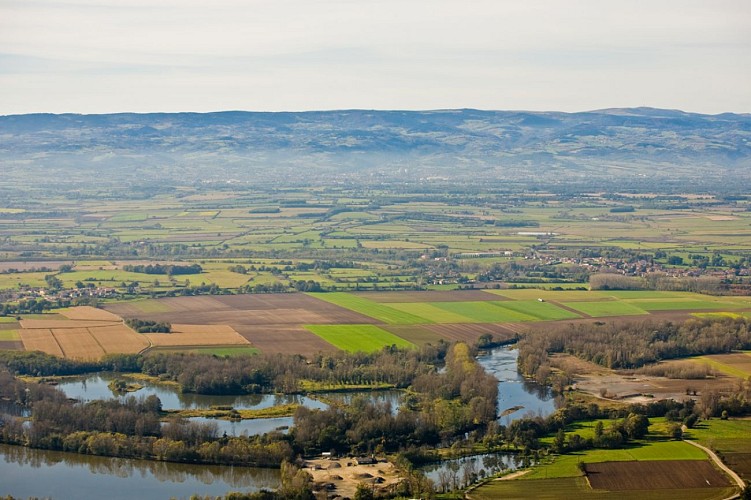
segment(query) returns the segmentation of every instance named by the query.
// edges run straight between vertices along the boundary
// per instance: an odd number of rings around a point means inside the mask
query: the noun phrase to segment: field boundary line
[[[580,317],[587,318],[592,318],[592,316],[583,312],[577,310],[569,306],[567,306],[558,301],[549,300],[547,301],[557,307],[575,314]],[[576,319],[575,317],[571,319]]]
[[[92,333],[90,328],[86,328],[86,330],[89,336],[93,339],[103,352],[104,353],[102,357],[107,356],[105,355],[109,354],[108,352],[102,345],[96,337]]]
[[[49,329],[51,335],[55,341],[64,357],[62,358],[68,358],[68,357],[65,352],[65,351],[62,347],[62,346],[53,329]]]
[[[685,442],[702,450],[709,456],[716,465],[733,479],[738,487],[742,490],[746,487],[744,480],[734,471],[721,461],[717,454],[710,449],[694,441],[688,440],[684,440]],[[740,492],[724,499],[725,500],[730,500],[740,497]]]

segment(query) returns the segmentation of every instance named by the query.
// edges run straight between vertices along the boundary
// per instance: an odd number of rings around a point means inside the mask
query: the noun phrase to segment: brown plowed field
[[[730,486],[728,479],[708,461],[694,460],[684,460],[682,461],[648,461],[606,462],[586,464],[587,477],[593,489],[599,489],[612,491],[635,490],[706,488],[713,488]]]
[[[231,327],[226,325],[196,325],[172,324],[172,333],[164,333],[142,334],[156,347],[228,345],[247,345],[248,341]]]
[[[25,349],[26,351],[41,351],[55,356],[64,357],[64,355],[57,341],[53,335],[51,329],[36,329],[32,330],[18,330]]]
[[[0,341],[0,350],[24,350],[24,345],[22,341]]]
[[[72,320],[99,321],[116,322],[120,322],[123,320],[118,316],[105,310],[87,306],[82,306],[78,307],[74,307],[60,312],[63,316]]]
[[[748,484],[751,480],[751,453],[731,452],[722,452],[723,460],[729,467],[743,478]]]
[[[104,349],[108,353],[137,353],[150,346],[145,336],[135,332],[126,326],[122,325],[94,328],[89,329],[89,332]]]
[[[53,329],[52,332],[61,348],[65,357],[79,359],[100,359],[105,353],[94,337],[92,337],[87,328],[67,328],[65,329]]]
[[[292,294],[256,294],[207,297],[183,297],[159,299],[158,303],[169,308],[169,312],[143,312],[124,304],[114,304],[106,308],[113,312],[127,317],[158,321],[200,324],[228,324],[233,326],[248,325],[293,325],[316,324],[374,324],[378,322],[374,319],[301,293]]]
[[[235,327],[238,332],[254,346],[267,353],[299,354],[308,356],[324,351],[338,351],[335,347],[301,326],[291,325],[266,325],[262,326],[240,325]]]
[[[159,303],[164,305],[172,311],[177,312],[209,311],[230,309],[220,301],[213,297],[199,296],[192,297],[177,297],[160,299]]]
[[[487,301],[498,301],[511,300],[506,297],[499,295],[488,293],[481,290],[457,290],[455,291],[409,291],[387,292],[360,292],[352,294],[372,301],[382,303],[408,303],[431,302],[454,302]]]
[[[477,341],[479,337],[485,334],[490,334],[495,338],[501,340],[509,340],[515,337],[515,333],[507,328],[499,324],[435,324],[433,325],[425,325],[425,328],[450,341],[461,341],[473,343]]]

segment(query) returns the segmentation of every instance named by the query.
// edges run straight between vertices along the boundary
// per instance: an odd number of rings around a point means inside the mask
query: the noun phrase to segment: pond
[[[419,468],[427,478],[431,479],[440,490],[443,483],[451,479],[454,474],[460,485],[464,482],[465,470],[469,476],[473,473],[480,477],[486,477],[507,470],[514,470],[527,465],[525,458],[518,454],[508,453],[491,453],[487,454],[481,454],[447,460],[423,466]]]
[[[218,496],[233,491],[253,492],[262,489],[276,489],[280,483],[280,470],[245,467],[205,466],[91,456],[31,449],[16,446],[0,445],[0,494],[23,498],[35,497],[44,498],[63,498],[75,498],[81,500],[97,500],[106,495],[108,500],[114,500],[138,498],[143,500],[177,498],[188,498],[193,494]]]

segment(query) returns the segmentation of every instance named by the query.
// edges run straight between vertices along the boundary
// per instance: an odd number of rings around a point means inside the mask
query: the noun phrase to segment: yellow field
[[[51,330],[47,329],[36,329],[32,330],[21,330],[19,331],[24,347],[28,351],[41,351],[55,356],[64,357],[63,351],[61,349]]]
[[[92,336],[96,340],[106,353],[137,353],[150,346],[148,339],[143,335],[135,332],[131,329],[124,325],[90,328],[89,332]]]
[[[235,331],[232,327],[225,325],[202,325],[176,324],[172,326],[172,334],[139,334],[125,325],[120,317],[109,312],[89,307],[77,307],[62,312],[69,320],[56,319],[48,320],[33,319],[21,321],[20,337],[27,351],[37,350],[56,356],[79,359],[100,359],[104,354],[117,353],[138,353],[150,347],[184,347],[209,346],[250,345],[249,341]]]
[[[230,345],[249,345],[249,342],[232,328],[226,325],[190,325],[172,324],[172,333],[166,334],[155,333],[143,335],[156,347]]]
[[[104,350],[90,333],[88,328],[68,328],[64,329],[53,329],[52,332],[66,358],[83,359],[99,359],[105,354]]]

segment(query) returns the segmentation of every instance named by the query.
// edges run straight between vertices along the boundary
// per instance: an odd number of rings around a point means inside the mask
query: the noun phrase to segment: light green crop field
[[[520,300],[516,301],[492,302],[497,306],[506,309],[529,315],[538,320],[559,320],[577,318],[581,316],[569,311],[558,307],[548,302],[540,302],[536,300],[531,300],[524,301]]]
[[[531,321],[536,320],[533,316],[502,307],[503,302],[492,302],[483,301],[481,302],[436,302],[431,304],[442,309],[471,318],[473,322],[484,323]]]
[[[385,347],[393,345],[404,348],[415,348],[415,345],[393,334],[373,325],[306,325],[306,329],[338,348],[350,352],[370,352],[377,351]]]
[[[16,330],[0,330],[0,341],[13,341],[20,340],[20,336]]]
[[[341,292],[333,293],[311,293],[310,295],[317,298],[368,316],[388,324],[419,324],[432,322],[418,316],[389,307],[382,304],[353,295]]]
[[[466,316],[442,309],[434,303],[390,303],[389,307],[402,311],[409,314],[423,318],[425,323],[471,323],[476,321]]]
[[[16,317],[0,317],[0,324],[5,323],[14,323],[18,321],[14,318]]]
[[[603,317],[629,315],[643,315],[648,313],[640,308],[625,302],[615,300],[613,301],[577,302],[564,302],[563,304],[576,310],[593,317]]]

